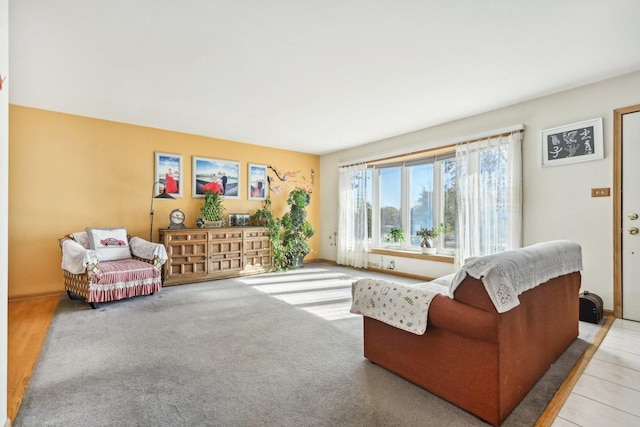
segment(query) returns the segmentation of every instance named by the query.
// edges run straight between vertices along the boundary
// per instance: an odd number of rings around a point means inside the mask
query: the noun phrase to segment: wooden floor
[[[630,426],[640,426],[640,346],[640,323],[616,318],[611,328],[576,383],[553,423],[553,427],[566,427],[585,426],[589,427]]]
[[[24,394],[59,300],[59,296],[52,296],[19,301],[13,301],[8,304],[8,376],[7,385],[8,395],[7,399],[8,417],[13,423],[18,412]],[[556,395],[538,421],[536,426],[560,426],[567,408],[565,403],[567,399],[571,402],[573,388],[583,375],[593,355],[598,349],[614,319],[610,318],[607,322],[558,391]]]
[[[18,301],[13,301],[8,304],[8,339],[7,394],[7,417],[13,422],[18,412],[19,407],[48,330],[49,325],[56,309],[60,296],[56,296],[36,298]]]

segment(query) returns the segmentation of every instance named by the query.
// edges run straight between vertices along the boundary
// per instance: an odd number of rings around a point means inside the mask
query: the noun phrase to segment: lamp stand
[[[161,181],[157,181],[153,183],[152,192],[150,212],[150,234],[149,241],[152,242],[153,230],[154,213],[153,206],[153,202],[155,198],[162,199],[176,199],[172,196],[166,192],[166,188]],[[155,196],[154,196],[156,185],[157,184],[163,185],[162,192]]]

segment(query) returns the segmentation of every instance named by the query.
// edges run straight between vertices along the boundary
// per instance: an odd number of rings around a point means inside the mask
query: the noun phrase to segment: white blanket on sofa
[[[351,313],[367,316],[412,333],[422,335],[425,331],[427,326],[428,310],[432,300],[438,294],[448,295],[448,286],[442,286],[436,283],[430,282],[411,285],[406,285],[375,279],[360,279],[352,283],[352,300]]]
[[[499,313],[505,312],[519,305],[518,295],[553,278],[563,275],[582,270],[581,246],[574,242],[562,240],[541,243],[515,250],[506,251],[496,254],[476,258],[467,262],[455,275],[449,289],[449,296],[452,297],[457,287],[467,275],[482,281],[487,292]]]

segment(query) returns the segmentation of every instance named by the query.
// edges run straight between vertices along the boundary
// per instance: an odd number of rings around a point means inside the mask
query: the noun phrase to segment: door
[[[620,146],[618,147],[621,151],[621,193],[620,202],[621,206],[619,224],[621,263],[621,317],[625,319],[640,321],[640,108],[632,107],[630,111],[620,115]]]

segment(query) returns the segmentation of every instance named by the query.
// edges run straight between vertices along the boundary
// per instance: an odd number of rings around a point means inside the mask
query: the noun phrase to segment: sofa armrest
[[[159,269],[168,259],[165,247],[161,244],[147,241],[138,237],[132,237],[129,242],[132,255],[145,260],[150,260],[155,267]]]
[[[80,243],[68,238],[64,238],[60,240],[62,252],[62,268],[74,274],[83,274],[87,272],[92,275],[99,262],[98,254],[93,250],[84,248]]]

